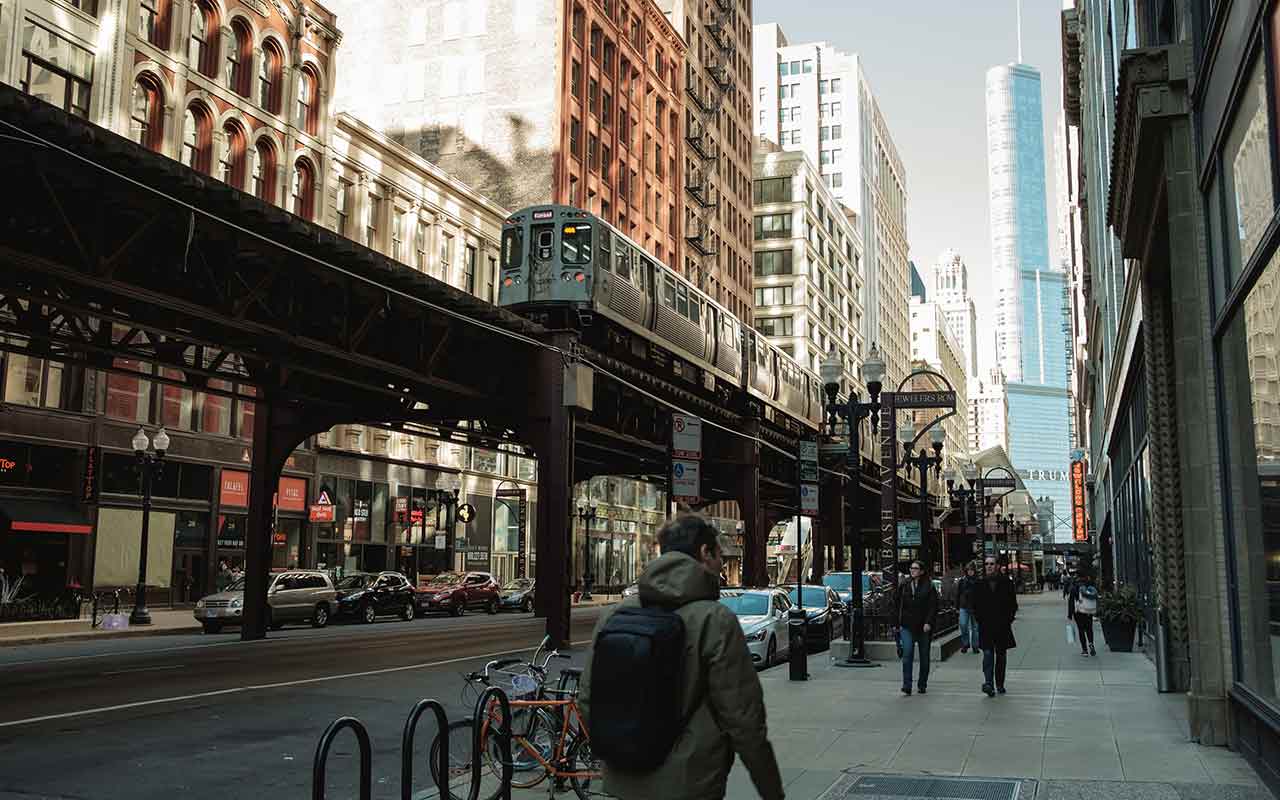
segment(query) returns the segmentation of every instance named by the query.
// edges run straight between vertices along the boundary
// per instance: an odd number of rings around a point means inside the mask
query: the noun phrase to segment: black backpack
[[[660,767],[689,721],[681,713],[681,687],[684,674],[685,626],[680,616],[665,608],[622,606],[608,619],[595,641],[591,666],[590,737],[593,754],[615,771],[644,773]]]

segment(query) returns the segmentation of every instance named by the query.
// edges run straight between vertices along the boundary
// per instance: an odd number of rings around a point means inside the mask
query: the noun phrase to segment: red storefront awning
[[[93,528],[80,509],[69,502],[41,499],[18,499],[2,498],[0,502],[0,529],[15,532],[89,535]]]

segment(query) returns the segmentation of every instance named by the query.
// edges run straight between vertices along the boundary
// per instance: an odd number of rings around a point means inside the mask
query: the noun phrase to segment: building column
[[[843,547],[845,536],[845,517],[844,506],[845,478],[838,474],[823,473],[824,480],[820,487],[820,525],[815,525],[814,530],[820,532],[815,534],[813,567],[815,583],[820,583],[827,569],[825,548],[831,545],[834,549],[835,570],[843,570]]]
[[[742,586],[750,588],[768,586],[767,561],[767,543],[768,529],[766,525],[764,509],[760,496],[760,449],[759,445],[760,425],[759,420],[749,419],[744,421],[743,433],[748,437],[744,441],[745,461],[739,468],[739,484],[737,497],[742,517],[743,527]]]

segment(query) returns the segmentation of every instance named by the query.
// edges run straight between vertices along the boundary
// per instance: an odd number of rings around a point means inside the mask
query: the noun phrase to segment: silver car
[[[334,586],[327,573],[320,571],[303,571],[295,570],[274,575],[268,590],[268,625],[273,629],[278,629],[290,622],[310,621],[313,627],[325,627],[336,608],[336,594]],[[226,625],[239,625],[242,621],[244,598],[244,578],[238,578],[223,591],[205,597],[197,602],[194,612],[195,619],[201,622],[206,633],[217,633]]]
[[[787,613],[791,605],[786,593],[776,589],[746,590],[733,590],[721,589],[720,602],[736,614],[742,627],[753,663],[766,669],[778,660],[780,652],[787,652],[789,643]]]

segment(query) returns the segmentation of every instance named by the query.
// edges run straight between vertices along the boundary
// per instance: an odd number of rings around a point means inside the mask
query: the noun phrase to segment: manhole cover
[[[934,799],[939,800],[1017,800],[1020,780],[1008,780],[920,777],[909,777],[894,775],[861,775],[847,790],[846,797],[869,796],[890,796]]]

